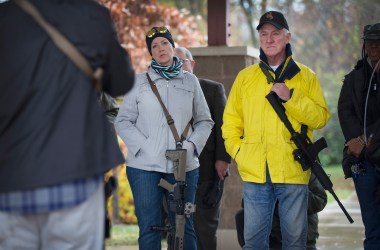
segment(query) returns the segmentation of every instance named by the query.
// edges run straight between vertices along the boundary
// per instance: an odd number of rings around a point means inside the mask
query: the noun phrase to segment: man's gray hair
[[[179,51],[185,54],[186,58],[186,59],[193,60],[193,57],[191,53],[187,48],[181,47],[176,47],[175,50],[178,51]]]

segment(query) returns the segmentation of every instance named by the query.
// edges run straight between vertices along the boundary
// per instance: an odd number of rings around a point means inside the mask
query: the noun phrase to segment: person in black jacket
[[[327,195],[325,190],[320,183],[314,174],[312,174],[308,186],[309,190],[308,195],[308,220],[307,243],[307,250],[316,250],[316,241],[319,236],[318,227],[318,212],[322,211],[325,207],[327,203]],[[272,225],[272,229],[269,238],[269,250],[280,250],[282,246],[280,223],[278,212],[277,201],[275,208]],[[235,218],[237,233],[238,241],[240,246],[243,247],[244,245],[244,207],[236,212]]]
[[[105,205],[105,229],[104,233],[105,239],[111,238],[112,221],[110,217],[107,205],[110,199],[113,194],[117,189],[118,185],[117,176],[112,175],[107,177],[107,173],[104,177],[104,183]],[[119,106],[115,98],[102,91],[99,97],[99,102],[105,113],[106,117],[108,121],[111,125],[111,130],[113,133],[116,141],[118,140],[114,124],[117,114],[118,114]]]
[[[196,211],[194,215],[194,221],[197,239],[197,246],[199,250],[216,250],[217,242],[216,233],[219,223],[221,197],[223,193],[224,180],[228,173],[228,166],[231,161],[230,157],[227,153],[224,146],[224,141],[221,134],[222,116],[226,100],[224,87],[221,83],[206,79],[199,79],[200,84],[215,124],[204,149],[199,157],[200,165],[200,171],[196,196]],[[183,63],[182,69],[192,73],[195,64],[191,53],[187,48],[179,47],[174,49],[177,56]]]
[[[380,22],[372,25],[367,25],[364,27],[363,38],[364,42],[362,52],[362,59],[358,61],[355,67],[350,73],[345,76],[339,98],[338,103],[338,114],[341,128],[346,141],[344,149],[344,155],[342,163],[344,173],[346,178],[353,177],[353,180],[360,205],[362,218],[365,229],[364,249],[380,249],[380,204],[377,200],[379,197],[379,192],[380,180],[380,176],[376,171],[375,164],[366,157],[366,148],[377,141],[372,141],[372,136],[378,132],[378,125],[380,121]]]
[[[51,38],[34,19],[20,8],[12,0],[0,4],[0,102],[2,107],[0,113],[0,249],[102,249],[104,238],[104,204],[103,173],[125,161],[98,100],[98,96],[90,79],[59,49]],[[115,97],[125,94],[131,89],[134,83],[134,72],[127,53],[120,45],[109,11],[92,0],[73,1],[69,0],[30,0],[45,19],[71,42],[89,62],[93,69],[100,67],[105,71],[101,85],[103,91]]]

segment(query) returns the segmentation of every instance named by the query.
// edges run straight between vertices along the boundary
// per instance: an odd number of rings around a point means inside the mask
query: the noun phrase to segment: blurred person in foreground
[[[128,148],[127,165],[126,170],[129,183],[131,187],[139,229],[139,237],[138,241],[140,249],[161,249],[161,232],[152,230],[152,227],[160,226],[162,221],[162,208],[163,196],[167,200],[167,204],[172,204],[175,194],[158,185],[161,179],[165,180],[171,184],[176,184],[173,161],[165,157],[167,150],[176,150],[177,145],[160,102],[154,93],[148,79],[157,87],[160,98],[168,111],[171,117],[178,135],[183,134],[182,149],[186,149],[186,172],[184,202],[194,204],[199,174],[199,162],[198,157],[205,145],[214,124],[211,118],[209,109],[197,78],[192,74],[182,70],[182,62],[175,56],[174,49],[175,45],[170,31],[165,27],[154,27],[146,33],[146,44],[152,60],[147,71],[136,75],[136,82],[134,87],[124,98],[115,122],[116,131]],[[197,249],[192,215],[186,218],[184,234],[184,249]],[[169,217],[170,225],[175,227],[175,215],[174,211],[169,211]],[[188,133],[182,134],[188,126]]]
[[[195,205],[196,203],[196,211],[194,215],[195,231],[196,231],[198,250],[217,250],[217,239],[216,234],[219,223],[221,198],[223,193],[224,180],[228,172],[228,167],[231,159],[225,149],[221,132],[222,118],[226,100],[225,90],[223,84],[211,80],[198,78],[199,82],[206,99],[213,120],[215,124],[208,139],[205,147],[199,157],[200,169]],[[177,47],[175,50],[176,56],[183,62],[182,69],[192,73],[196,63],[193,59],[191,52],[187,49],[182,47]]]
[[[92,82],[56,45],[47,33],[26,13],[12,2],[0,3],[0,90],[0,102],[3,106],[0,113],[0,249],[103,249],[105,215],[104,204],[103,173],[125,161],[102,109]],[[93,68],[101,67],[105,71],[102,85],[103,91],[113,96],[123,95],[132,88],[134,81],[134,73],[127,55],[120,45],[108,10],[93,1],[49,1],[37,0],[32,2],[50,24],[51,23],[72,42],[90,63]]]
[[[344,173],[346,179],[352,177],[359,202],[361,211],[362,219],[365,229],[364,250],[376,249],[380,249],[380,180],[379,169],[380,165],[375,166],[375,162],[369,159],[367,154],[372,144],[379,144],[380,114],[380,23],[364,26],[363,38],[362,58],[358,61],[355,67],[344,79],[338,102],[338,114],[341,128],[346,141],[344,149],[344,155],[342,164]]]
[[[277,201],[279,217],[281,222],[282,245],[284,249],[306,249],[307,233],[307,218],[308,186],[311,170],[304,171],[299,163],[293,158],[293,152],[296,148],[289,132],[266,98],[271,91],[277,95],[286,111],[287,116],[296,131],[300,131],[302,126],[307,128],[307,135],[312,141],[312,131],[323,127],[327,122],[330,115],[327,106],[317,75],[310,69],[304,65],[293,60],[290,42],[291,34],[286,20],[282,13],[275,11],[269,11],[262,15],[257,29],[259,34],[260,44],[260,62],[252,65],[240,71],[233,85],[229,95],[223,117],[222,131],[227,151],[236,161],[240,175],[243,181],[244,216],[245,220],[244,229],[244,249],[268,249],[274,209]]]

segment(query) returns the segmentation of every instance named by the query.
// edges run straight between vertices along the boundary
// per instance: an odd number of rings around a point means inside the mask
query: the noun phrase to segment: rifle
[[[173,194],[173,200],[169,204],[169,211],[175,212],[175,226],[153,226],[152,230],[156,231],[160,231],[169,232],[168,241],[168,250],[180,250],[184,249],[184,235],[186,219],[185,216],[190,218],[190,214],[195,212],[195,205],[189,202],[185,203],[185,191],[186,185],[185,181],[186,177],[186,157],[187,149],[176,149],[174,150],[167,150],[165,155],[168,159],[173,161],[174,169],[174,174],[176,182],[173,186],[165,180],[161,179],[158,185],[164,188]]]
[[[285,109],[279,100],[278,96],[274,92],[270,92],[266,97],[273,108],[279,117],[291,134],[291,138],[294,142],[297,147],[293,152],[294,159],[300,163],[304,171],[305,171],[311,168],[311,170],[315,175],[325,190],[329,191],[337,202],[351,224],[354,222],[350,215],[348,213],[343,205],[338,198],[333,189],[333,184],[324,170],[318,158],[318,153],[323,149],[327,147],[326,141],[323,137],[319,139],[313,144],[306,136],[304,137],[299,133],[294,130],[292,126],[285,113]]]
[[[176,150],[166,150],[165,157],[173,162],[175,179],[176,183],[173,185],[169,183],[165,180],[161,178],[158,185],[173,193],[173,201],[170,201],[169,206],[169,211],[175,212],[176,216],[175,221],[175,226],[152,226],[151,229],[155,231],[170,232],[168,239],[168,250],[176,250],[183,249],[183,243],[185,227],[185,216],[190,217],[191,213],[195,212],[195,205],[188,202],[185,205],[186,171],[186,156],[187,150],[182,148],[182,144],[185,139],[193,119],[190,120],[180,137],[174,125],[174,121],[165,106],[160,96],[157,88],[147,72],[146,75],[153,92],[156,96],[162,107],[169,126],[173,134],[176,144]]]

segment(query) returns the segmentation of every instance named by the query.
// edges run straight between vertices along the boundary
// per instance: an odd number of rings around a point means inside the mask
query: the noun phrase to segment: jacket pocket
[[[242,139],[242,142],[239,150],[236,156],[235,160],[240,169],[240,167],[246,167],[250,165],[255,165],[259,163],[261,159],[262,153],[261,154],[262,148],[262,140],[260,136],[247,136]]]
[[[141,157],[142,155],[146,154],[147,151],[150,144],[150,137],[149,137],[147,138],[146,138],[145,142],[142,144],[140,148],[137,152],[135,156],[137,159],[137,157]]]
[[[173,90],[177,91],[176,92],[180,94],[187,95],[191,93],[194,93],[194,91],[191,87],[191,84],[190,86],[186,84],[179,84],[175,83],[173,86]]]

